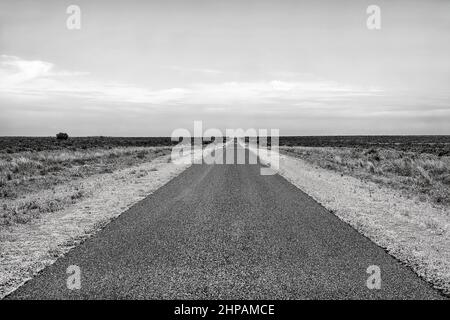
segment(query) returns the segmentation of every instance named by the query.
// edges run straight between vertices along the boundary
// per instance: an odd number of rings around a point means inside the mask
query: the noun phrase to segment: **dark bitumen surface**
[[[94,236],[72,250],[8,297],[8,299],[378,299],[439,299],[443,297],[411,271],[369,240],[361,235],[280,176],[260,176],[260,165],[194,165],[179,176],[127,211]],[[367,289],[366,281],[369,276],[366,271],[371,264],[381,267],[382,287],[379,291]],[[66,285],[67,269],[71,264],[81,267],[81,290],[69,290]]]

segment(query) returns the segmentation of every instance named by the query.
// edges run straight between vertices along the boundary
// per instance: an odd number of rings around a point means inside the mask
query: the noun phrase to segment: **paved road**
[[[425,299],[442,298],[439,294],[407,268],[403,266],[377,246],[337,218],[280,176],[260,176],[260,165],[194,165],[175,179],[124,213],[96,235],[68,253],[8,297],[12,299],[197,299],[265,299],[405,299],[410,298]],[[72,291],[66,288],[66,270],[69,265],[78,265],[81,269],[81,289]],[[366,287],[367,267],[375,264],[381,268],[382,286],[381,290],[370,290]]]

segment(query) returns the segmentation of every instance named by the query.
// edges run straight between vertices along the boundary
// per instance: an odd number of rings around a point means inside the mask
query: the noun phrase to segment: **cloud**
[[[282,103],[291,103],[303,101],[317,101],[325,99],[338,100],[350,97],[373,96],[381,93],[381,91],[373,89],[368,90],[347,86],[340,85],[336,83],[323,81],[291,82],[276,80],[270,81],[246,82],[228,82],[213,84],[196,84],[191,87],[191,92],[185,97],[185,101],[194,104],[217,104],[215,105],[239,103],[240,104],[251,104],[258,105]]]
[[[222,81],[196,82],[177,87],[156,90],[143,86],[128,83],[99,81],[90,73],[62,69],[49,62],[37,60],[25,60],[17,57],[0,55],[0,107],[1,117],[0,134],[50,134],[61,126],[79,134],[150,134],[148,130],[155,134],[162,134],[167,126],[178,127],[190,125],[191,121],[199,119],[207,121],[209,126],[272,127],[285,128],[292,134],[304,129],[311,133],[349,133],[346,128],[350,125],[354,126],[352,133],[374,132],[383,133],[394,133],[401,129],[405,132],[420,132],[407,127],[412,123],[420,127],[426,121],[433,123],[432,132],[448,132],[446,124],[450,116],[449,99],[448,93],[430,97],[405,91],[401,93],[339,83],[297,73],[288,78],[281,73],[276,77],[272,74],[273,80],[255,81]]]
[[[48,75],[53,66],[51,63],[40,61],[32,61],[22,60],[17,57],[4,55],[0,55],[0,63],[1,67],[0,72],[0,79],[2,87],[15,86],[19,85],[23,83],[40,77]]]
[[[4,55],[0,55],[0,92],[16,99],[44,98],[49,97],[52,93],[55,94],[63,92],[76,92],[78,89],[76,83],[83,83],[79,77],[90,75],[88,72],[75,72],[56,68],[53,63],[37,60],[25,60],[15,56]]]
[[[64,70],[55,70],[54,64],[38,60],[23,60],[16,56],[0,55],[0,88],[5,88],[19,86],[28,82],[41,79],[53,77],[66,77],[87,75],[90,73],[84,72],[72,72]]]
[[[306,79],[294,81],[283,81],[279,80],[244,82],[195,83],[179,88],[171,88],[156,90],[131,84],[112,82],[103,82],[95,80],[89,72],[81,72],[59,69],[53,63],[37,60],[25,60],[14,56],[0,55],[0,92],[14,99],[33,99],[76,98],[91,102],[114,103],[131,103],[151,105],[193,105],[208,106],[209,110],[213,110],[212,106],[220,107],[227,106],[241,108],[242,105],[260,107],[266,105],[289,104],[295,107],[306,103],[312,105],[329,101],[344,100],[364,96],[372,96],[380,94],[380,90],[355,87],[317,79]]]

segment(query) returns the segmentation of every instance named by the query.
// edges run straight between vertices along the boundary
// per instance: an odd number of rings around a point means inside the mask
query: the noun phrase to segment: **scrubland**
[[[32,277],[43,268],[99,230],[130,207],[166,183],[186,168],[172,163],[170,157],[171,145],[153,146],[160,138],[139,139],[135,138],[71,138],[67,141],[59,142],[51,138],[0,138],[0,145],[10,145],[0,151],[0,299]]]
[[[381,147],[360,148],[362,147],[352,148],[344,147],[340,148],[332,147],[282,147],[281,150],[289,155],[300,158],[319,167],[328,169],[393,188],[402,191],[405,195],[418,196],[421,201],[439,205],[450,206],[450,156],[441,156],[434,154],[405,151]]]
[[[450,157],[439,152],[426,153],[420,146],[394,148],[382,146],[332,147],[290,147],[282,146],[280,150],[280,169],[278,173],[309,195],[338,217],[380,246],[446,295],[450,295]]]
[[[422,153],[433,154],[439,156],[450,156],[450,135],[443,136],[433,135],[416,135],[404,136],[400,135],[394,136],[380,136],[372,135],[370,136],[283,136],[279,138],[279,142],[280,146],[293,147],[301,146],[306,147],[329,147],[368,148],[381,148],[411,152],[419,154]]]
[[[170,147],[114,147],[109,146],[81,149],[63,148],[38,151],[0,152],[0,227],[17,223],[26,223],[35,218],[47,213],[55,212],[75,203],[88,196],[90,191],[85,190],[82,183],[75,183],[88,177],[98,174],[105,174],[150,161],[158,157],[170,153]]]

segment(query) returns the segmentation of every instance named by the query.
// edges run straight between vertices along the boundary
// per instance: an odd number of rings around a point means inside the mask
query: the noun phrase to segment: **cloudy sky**
[[[450,1],[441,0],[415,1],[372,1],[204,0],[163,0],[156,1],[94,0],[0,1],[0,135],[53,135],[61,130],[74,136],[96,135],[133,136],[170,135],[173,130],[180,127],[192,130],[194,120],[203,120],[204,127],[231,128],[279,128],[281,135],[387,134],[450,134]],[[381,30],[368,30],[366,26],[367,8],[371,3],[381,7]],[[81,30],[68,30],[66,8],[73,3],[81,8]]]

